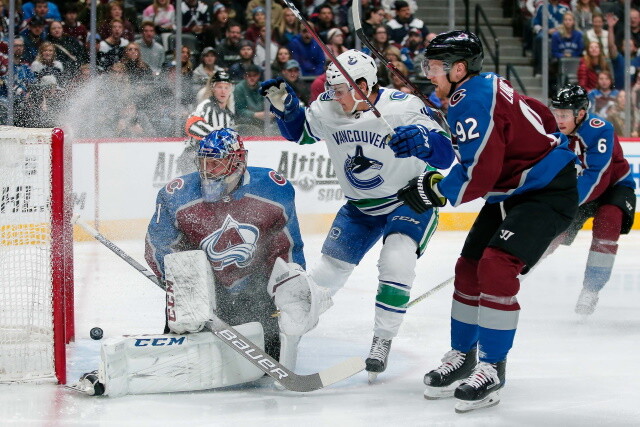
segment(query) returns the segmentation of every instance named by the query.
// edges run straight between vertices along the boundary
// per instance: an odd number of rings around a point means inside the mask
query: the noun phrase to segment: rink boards
[[[176,160],[186,145],[182,139],[101,139],[73,141],[73,188],[74,214],[80,214],[85,221],[95,221],[100,231],[114,239],[123,238],[141,238],[154,211],[155,200],[158,190],[176,176]],[[272,168],[291,181],[296,190],[296,205],[303,233],[323,233],[327,231],[336,212],[345,202],[324,142],[301,146],[279,138],[267,139],[260,137],[249,137],[244,141],[249,153],[249,165]],[[482,199],[453,208],[448,206],[441,209],[439,230],[465,230],[469,229],[483,203]],[[637,184],[640,177],[640,144],[632,140],[625,140],[622,144]],[[76,232],[76,238],[83,240],[89,237]],[[640,228],[640,221],[636,221],[634,228]]]

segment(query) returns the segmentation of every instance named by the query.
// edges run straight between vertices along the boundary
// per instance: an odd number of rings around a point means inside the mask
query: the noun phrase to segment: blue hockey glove
[[[299,100],[293,89],[286,83],[282,77],[268,80],[260,84],[259,93],[268,99],[271,105],[270,110],[277,118],[284,120],[299,108]]]
[[[414,156],[423,160],[427,159],[431,153],[431,147],[429,143],[429,130],[423,125],[415,125],[399,126],[394,129],[395,133],[391,138],[388,144],[390,148],[394,151],[395,157],[404,158]]]
[[[439,182],[445,177],[437,171],[425,171],[419,176],[409,181],[407,185],[399,190],[397,194],[398,199],[408,206],[417,213],[421,214],[434,207],[443,207],[446,203],[446,198],[442,196],[435,186]]]

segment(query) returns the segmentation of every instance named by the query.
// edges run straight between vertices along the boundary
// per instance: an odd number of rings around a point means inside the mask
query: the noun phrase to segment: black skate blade
[[[458,399],[455,406],[455,412],[461,414],[470,412],[479,409],[492,407],[497,405],[500,401],[500,395],[498,390],[496,392],[488,396],[481,400],[477,401],[466,401]]]

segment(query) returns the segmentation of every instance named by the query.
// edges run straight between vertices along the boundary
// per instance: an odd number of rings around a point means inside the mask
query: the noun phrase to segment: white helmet
[[[337,59],[348,74],[350,75],[354,82],[361,78],[365,78],[370,92],[374,85],[378,82],[377,73],[377,68],[373,58],[366,54],[354,49],[351,49],[339,55]],[[326,74],[327,80],[327,84],[332,86],[338,84],[345,83],[350,86],[347,80],[342,74],[335,63],[331,63],[327,69]]]

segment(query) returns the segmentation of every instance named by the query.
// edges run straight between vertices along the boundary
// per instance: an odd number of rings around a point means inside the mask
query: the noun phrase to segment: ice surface
[[[523,282],[519,298],[522,307],[518,332],[507,365],[507,381],[499,406],[466,414],[454,414],[454,400],[427,401],[422,397],[424,372],[438,365],[449,344],[449,312],[452,287],[445,288],[410,309],[398,336],[393,342],[388,371],[379,376],[376,384],[369,386],[365,372],[321,391],[304,394],[275,390],[267,377],[252,385],[214,391],[105,398],[83,396],[54,385],[0,385],[0,423],[43,425],[198,425],[319,426],[467,426],[610,426],[637,425],[640,418],[640,295],[640,231],[622,237],[612,279],[602,292],[596,313],[584,322],[572,311],[580,290],[591,234],[583,230],[571,247],[561,247]],[[98,325],[107,337],[124,334],[159,332],[163,326],[163,294],[157,287],[97,242],[76,243],[76,343],[69,347],[68,377],[72,382],[84,372],[96,369],[100,342],[89,339],[89,329]],[[357,268],[345,288],[335,296],[335,306],[323,315],[317,328],[302,339],[298,364],[299,373],[313,373],[350,356],[366,356],[371,342],[379,247],[375,247]],[[413,298],[451,276],[466,233],[438,231],[430,243],[426,256],[419,260]],[[318,256],[324,236],[305,236],[307,262],[311,265]],[[115,242],[142,263],[143,241]]]

